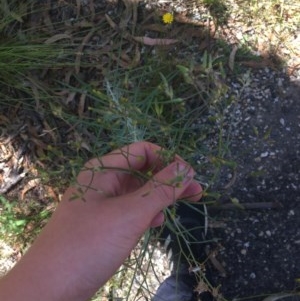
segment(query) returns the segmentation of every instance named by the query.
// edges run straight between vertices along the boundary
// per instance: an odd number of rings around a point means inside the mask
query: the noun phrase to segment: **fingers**
[[[161,226],[164,222],[165,218],[164,214],[162,211],[158,213],[152,220],[150,224],[150,227],[154,228],[157,227]]]
[[[131,170],[136,170],[140,171],[150,167],[151,165],[159,163],[160,153],[162,149],[160,146],[147,142],[138,142],[123,147],[109,153],[101,158],[94,158],[88,162],[88,167],[95,167],[99,166],[113,168]]]
[[[196,202],[197,201],[201,198],[202,194],[202,188],[200,184],[195,181],[192,181],[185,191],[183,193],[180,198],[186,199],[187,200]],[[165,217],[162,211],[160,211],[152,220],[150,226],[152,228],[160,226],[164,223]]]
[[[148,182],[147,187],[153,186],[150,190],[154,188],[158,191],[162,190],[162,195],[167,195],[166,199],[173,199],[173,201],[177,199],[177,195],[180,191],[181,197],[193,201],[197,201],[201,196],[201,186],[195,182],[191,181],[194,175],[194,171],[181,157],[177,155],[173,158],[175,161],[173,165],[163,169],[164,160],[163,155],[164,149],[157,145],[147,142],[138,142],[123,147],[108,154],[100,158],[96,158],[89,161],[86,166],[91,168],[99,166],[104,168],[115,168],[112,173],[106,173],[99,175],[102,180],[96,181],[99,178],[93,174],[93,178],[97,183],[95,189],[100,187],[105,181],[107,186],[101,187],[103,191],[110,192],[105,194],[113,196],[120,195],[120,186],[122,182],[126,187],[126,192],[130,192],[136,190],[141,185],[133,185],[134,176],[130,179],[130,183],[125,184],[125,180],[127,173],[122,171],[122,169],[130,173],[136,171],[148,172],[151,169],[151,174],[146,174],[147,177],[151,177],[152,173],[156,175]],[[188,180],[192,182],[190,185],[184,186],[179,179],[187,181]],[[119,170],[118,177],[118,181],[115,180],[116,170]],[[128,189],[132,186],[134,189]],[[118,191],[113,193],[110,191]]]
[[[159,172],[141,188],[135,192],[136,206],[141,207],[141,206],[146,210],[154,217],[163,209],[172,204],[177,200],[184,197],[188,197],[191,200],[195,201],[200,198],[202,190],[200,185],[193,180],[195,172],[187,163],[177,161],[172,163]]]
[[[87,167],[99,167],[99,166],[111,168],[130,170],[143,171],[150,169],[154,172],[158,171],[162,167],[165,160],[163,156],[163,148],[155,144],[148,142],[138,142],[123,147],[109,153],[101,158],[94,158],[88,162]],[[185,161],[177,155],[176,155],[174,159]]]
[[[190,201],[195,202],[200,200],[202,196],[203,190],[202,192],[202,188],[200,184],[194,180],[193,180],[184,192],[182,193],[181,198]]]

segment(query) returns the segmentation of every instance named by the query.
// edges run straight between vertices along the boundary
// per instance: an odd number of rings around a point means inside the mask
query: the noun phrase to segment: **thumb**
[[[184,192],[192,182],[194,177],[195,173],[191,166],[184,162],[179,161],[175,161],[160,171],[142,187],[136,191],[137,195],[137,207],[143,206],[140,209],[147,210],[147,214],[151,214],[153,217],[157,214],[163,209],[174,203],[178,199],[179,199]]]

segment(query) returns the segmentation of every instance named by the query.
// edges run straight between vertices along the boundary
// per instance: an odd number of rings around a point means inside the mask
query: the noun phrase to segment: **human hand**
[[[173,162],[165,167],[160,146],[145,142],[139,142],[112,152],[98,159],[93,159],[86,163],[85,168],[79,173],[76,184],[70,187],[64,195],[61,203],[42,233],[28,253],[6,279],[12,279],[19,292],[20,299],[7,299],[8,296],[14,296],[14,290],[5,296],[6,300],[42,300],[46,301],[67,300],[86,300],[94,294],[113,274],[126,258],[145,230],[151,226],[157,226],[163,223],[164,217],[161,211],[181,197],[194,201],[198,200],[201,195],[201,186],[193,180],[194,172],[192,168],[177,155]],[[28,289],[33,279],[35,284],[35,289]],[[29,273],[29,277],[21,280],[20,276]],[[0,282],[0,300],[2,298]]]
[[[200,185],[193,180],[194,172],[190,165],[177,155],[169,166],[164,166],[164,150],[157,145],[145,142],[139,142],[124,147],[108,154],[101,158],[95,158],[86,163],[84,170],[80,172],[78,177],[77,186],[71,188],[73,194],[71,198],[84,200],[98,198],[98,199],[119,197],[122,196],[121,203],[132,206],[133,212],[139,208],[140,204],[144,210],[149,205],[153,211],[155,208],[161,210],[170,205],[180,198],[184,198],[192,201],[196,201],[200,199],[202,190]],[[163,215],[160,211],[158,215],[154,216],[150,226],[155,227],[163,223]],[[139,204],[131,204],[137,200]]]

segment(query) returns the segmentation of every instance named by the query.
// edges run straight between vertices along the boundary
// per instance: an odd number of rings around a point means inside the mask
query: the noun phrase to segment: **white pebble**
[[[269,152],[264,152],[263,154],[262,152],[260,156],[263,158],[267,157],[269,154]]]
[[[246,242],[245,244],[244,242],[244,247],[247,248],[249,248],[250,244],[250,242]]]
[[[242,249],[241,252],[242,255],[246,255],[247,254],[247,250],[246,249]]]
[[[255,279],[256,277],[256,275],[253,271],[250,275],[251,280],[252,279]]]

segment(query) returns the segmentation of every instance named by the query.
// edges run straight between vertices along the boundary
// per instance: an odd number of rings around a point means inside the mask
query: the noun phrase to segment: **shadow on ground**
[[[300,232],[300,199],[299,195],[300,185],[299,177],[300,157],[299,133],[300,105],[299,101],[300,81],[292,81],[283,73],[264,69],[251,71],[250,84],[232,111],[230,143],[228,158],[237,163],[236,169],[223,169],[216,189],[223,195],[219,201],[225,203],[239,202],[243,207],[243,203],[257,204],[269,203],[263,205],[263,210],[259,205],[254,209],[239,209],[238,203],[235,210],[221,210],[214,216],[226,223],[226,227],[222,229],[212,229],[212,237],[219,238],[219,251],[217,257],[226,270],[226,277],[221,277],[214,273],[215,284],[221,284],[221,291],[227,299],[247,297],[251,300],[262,300],[262,294],[271,294],[283,291],[299,291],[299,281],[300,269],[298,264],[299,260]]]

